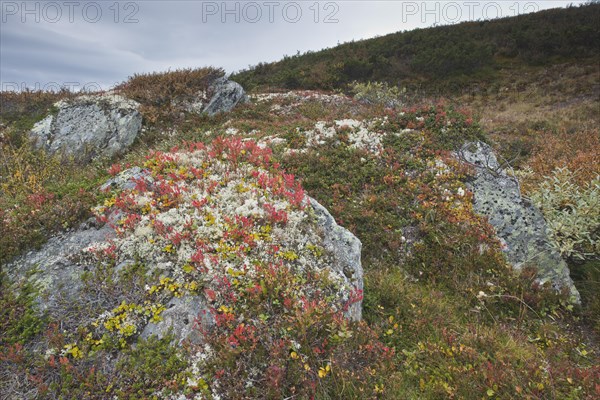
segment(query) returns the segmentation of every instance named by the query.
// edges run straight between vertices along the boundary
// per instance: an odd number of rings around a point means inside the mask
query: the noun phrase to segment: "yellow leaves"
[[[164,310],[166,310],[166,307],[162,305],[152,305],[150,308],[151,314],[152,312],[152,317],[150,318],[150,322],[157,323],[163,320],[161,315]]]
[[[228,244],[223,240],[221,240],[218,244],[216,249],[217,253],[226,255],[229,254],[236,253],[234,252],[238,249],[236,246]]]
[[[197,387],[205,391],[209,389],[209,387],[205,380],[201,378],[200,378],[197,383]]]
[[[93,346],[101,346],[104,342],[104,340],[102,338],[97,340],[93,338],[93,337],[92,333],[88,333],[85,338],[85,341]]]
[[[239,183],[236,187],[235,189],[237,193],[245,193],[251,190],[250,188],[246,186],[242,183]]]
[[[321,378],[325,378],[331,371],[331,367],[330,364],[328,364],[324,367],[320,367],[318,372],[318,376]]]
[[[193,293],[197,291],[198,290],[200,286],[197,281],[192,281],[190,282],[185,284],[184,287],[189,291]]]
[[[108,208],[113,206],[115,204],[116,200],[116,196],[114,196],[105,200],[103,205]]]
[[[4,161],[0,166],[0,191],[4,192],[8,197],[16,197],[23,194],[32,194],[44,191],[44,184],[49,181],[55,179],[63,174],[63,166],[58,157],[54,157],[42,152],[32,151],[31,147],[26,140],[25,143],[19,148],[9,145],[0,145],[0,152],[4,157]]]
[[[159,279],[159,282],[161,286],[164,286],[168,284],[172,281],[172,279],[168,277],[161,276]]]
[[[260,231],[257,233],[252,233],[253,239],[257,242],[260,238],[261,239],[265,241],[271,241],[271,237],[272,227],[268,224],[260,227]]]
[[[387,320],[390,325],[392,325],[391,327],[386,330],[384,334],[385,336],[389,336],[393,334],[399,327],[398,323],[394,323],[394,319],[395,320],[393,315],[390,315]]]
[[[70,355],[75,359],[79,359],[83,358],[83,353],[75,343],[71,343],[64,346],[64,354],[66,355]]]
[[[294,351],[293,350],[290,354],[290,357],[293,359],[298,359],[299,357],[298,353]]]
[[[218,310],[219,311],[226,314],[231,314],[233,311],[234,310],[230,307],[224,306],[226,305],[221,305]]]
[[[306,245],[306,248],[316,257],[321,257],[323,254],[323,248],[317,245],[314,245],[309,243],[309,244]]]
[[[290,250],[285,250],[287,251],[282,251],[277,254],[280,257],[284,259],[289,261],[293,261],[299,258],[299,257],[294,251]]]
[[[156,323],[162,320],[161,314],[167,308],[161,304],[153,304],[146,300],[145,305],[128,304],[124,301],[112,311],[113,315],[106,320],[103,325],[106,331],[118,333],[121,337],[121,339],[133,336],[137,333],[137,325],[139,319],[149,318],[150,322]],[[150,290],[150,292],[158,290],[154,285]],[[102,344],[97,341],[99,343],[89,342],[93,344]],[[92,340],[91,333],[88,338]]]
[[[204,221],[205,220],[207,226],[213,226],[215,223],[216,219],[214,215],[211,213],[209,212],[208,211],[204,217]]]
[[[163,249],[164,252],[172,254],[173,253],[175,253],[175,250],[172,244],[167,244]]]
[[[183,294],[181,290],[183,286],[181,283],[175,281],[171,278],[162,276],[159,280],[159,285],[154,285],[148,289],[148,293],[151,295],[155,293],[158,293],[164,290],[168,291],[177,297],[181,297]]]
[[[110,332],[116,331],[121,329],[121,323],[124,318],[125,318],[126,314],[118,314],[104,322],[104,328]]]
[[[180,166],[178,170],[177,171],[178,174],[183,176],[187,174],[188,172],[188,168],[184,166]]]
[[[234,277],[238,277],[246,275],[246,271],[240,270],[235,270],[231,268],[228,268],[227,271],[228,274]]]
[[[182,296],[182,292],[180,291],[181,285],[182,284],[177,283],[172,283],[166,286],[167,290],[171,292],[176,297],[180,297]]]
[[[136,333],[137,329],[135,325],[131,324],[126,324],[122,326],[121,326],[119,330],[119,333],[124,337],[128,337],[132,336]]]
[[[141,209],[142,214],[149,214],[152,210],[152,205],[150,203],[146,203]]]
[[[185,264],[182,268],[184,272],[189,274],[195,271],[195,269],[192,265],[188,264]]]

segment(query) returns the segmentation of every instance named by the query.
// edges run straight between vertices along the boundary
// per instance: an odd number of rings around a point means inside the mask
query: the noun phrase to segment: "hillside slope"
[[[22,398],[115,398],[274,399],[286,398],[409,399],[469,398],[593,399],[600,395],[596,308],[583,291],[584,306],[571,305],[567,295],[539,283],[535,265],[518,270],[510,267],[491,225],[473,208],[473,169],[452,155],[465,141],[490,140],[466,110],[439,103],[398,110],[359,102],[344,95],[317,92],[259,93],[229,113],[209,117],[186,110],[181,100],[192,88],[184,83],[196,75],[186,71],[133,78],[133,82],[148,82],[140,107],[145,124],[132,150],[115,161],[101,158],[85,165],[31,148],[26,142],[28,111],[3,129],[0,210],[4,260],[18,253],[36,257],[60,247],[61,240],[83,232],[103,233],[91,221],[78,227],[94,205],[99,224],[114,222],[117,238],[78,257],[52,257],[24,280],[14,270],[23,264],[3,263],[0,297],[0,394]],[[346,292],[343,305],[363,301],[363,322],[352,322],[342,318],[336,274],[322,273],[308,267],[327,263],[329,255],[304,221],[304,191],[329,210],[337,222],[361,240],[364,292]],[[174,336],[153,337],[150,323],[171,322],[186,304],[204,303],[216,324],[207,328],[200,314],[196,324],[186,312],[184,320],[186,333],[204,336],[205,342],[172,342]],[[49,291],[47,280],[30,280],[47,270],[73,274],[75,284]],[[128,189],[108,184],[108,193],[99,189],[112,174],[121,179],[121,171],[131,171]],[[151,101],[164,98],[164,82],[177,82],[166,104]],[[26,251],[54,236],[40,253]],[[585,146],[597,156],[599,146],[592,141]],[[39,105],[49,100],[40,94]],[[599,174],[594,163],[590,174]]]
[[[446,93],[454,93],[462,89],[472,90],[475,83],[488,85],[502,78],[500,72],[507,70],[514,71],[513,77],[519,76],[518,70],[530,67],[548,66],[568,62],[589,63],[598,61],[598,47],[600,43],[600,4],[591,4],[585,6],[543,11],[536,13],[488,21],[478,21],[396,33],[376,38],[350,42],[328,49],[285,58],[277,63],[261,63],[232,77],[247,88],[326,89],[343,88],[352,81],[383,81],[396,85],[433,92],[441,90]]]

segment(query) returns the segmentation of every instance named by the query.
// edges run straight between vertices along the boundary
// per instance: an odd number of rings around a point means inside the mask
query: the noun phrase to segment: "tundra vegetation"
[[[285,267],[277,268],[263,260],[253,274],[243,270],[224,270],[214,282],[203,282],[197,264],[178,261],[183,243],[199,231],[192,228],[178,236],[154,223],[157,256],[174,261],[180,274],[174,280],[149,271],[143,258],[117,272],[112,248],[98,249],[96,268],[81,273],[89,293],[102,301],[70,308],[59,318],[52,318],[38,307],[36,285],[8,280],[6,270],[0,272],[0,393],[7,398],[90,399],[204,398],[431,399],[596,399],[600,394],[599,215],[600,136],[597,130],[598,93],[581,96],[571,86],[588,80],[598,86],[598,70],[576,56],[596,57],[588,36],[597,37],[597,27],[585,21],[598,15],[597,5],[504,20],[419,31],[410,35],[431,39],[444,31],[460,36],[472,29],[489,29],[489,41],[500,41],[502,30],[525,19],[542,18],[547,24],[531,24],[532,29],[571,28],[548,54],[544,35],[531,34],[543,43],[529,42],[524,30],[505,45],[501,54],[484,42],[463,44],[477,47],[478,58],[470,63],[456,62],[452,70],[474,74],[514,56],[517,71],[531,71],[522,81],[537,94],[552,86],[551,97],[528,96],[517,103],[500,93],[429,99],[399,88],[374,72],[366,78],[388,82],[353,85],[357,100],[339,93],[302,90],[272,93],[257,91],[249,103],[213,117],[191,113],[177,106],[203,90],[218,69],[186,70],[135,76],[118,89],[141,103],[145,127],[131,151],[114,160],[97,159],[85,165],[31,148],[26,136],[30,128],[52,110],[52,104],[72,93],[1,93],[0,136],[0,265],[42,244],[54,233],[72,229],[94,214],[100,219],[116,208],[124,212],[119,228],[124,234],[142,219],[177,208],[185,199],[203,213],[205,226],[231,239],[204,251],[224,262],[261,250]],[[490,224],[472,210],[472,195],[464,185],[473,171],[452,157],[452,150],[472,139],[490,142],[512,163],[524,193],[541,208],[551,228],[551,240],[568,261],[583,304],[569,304],[565,295],[537,283],[532,268],[517,273],[508,265]],[[304,207],[299,195],[305,192],[327,208],[339,223],[363,241],[364,293],[362,322],[344,320],[343,310],[330,306],[336,295],[331,277],[309,268],[310,274],[298,274],[299,259],[316,260],[327,256],[319,246],[306,247],[306,254],[269,247],[268,238]],[[140,321],[161,320],[161,297],[200,291],[212,302],[216,326],[203,332],[205,343],[174,345],[173,336],[138,338]],[[260,225],[241,219],[226,220],[209,210],[201,197],[186,199],[183,185],[210,185],[204,172],[225,167],[231,184],[239,196],[256,189],[273,193],[272,204],[284,200],[290,208],[265,207]],[[98,190],[107,179],[132,166],[145,167],[158,182],[154,198],[139,202],[135,192]],[[292,87],[342,89],[338,82],[298,83]],[[347,62],[344,84],[360,78],[361,67]],[[507,83],[506,68],[485,76],[500,87]],[[323,74],[289,70],[288,77],[319,79]],[[536,122],[519,115],[538,101]],[[341,46],[336,52],[359,45],[368,48],[383,39]],[[305,59],[296,58],[252,72],[267,71]],[[120,304],[110,304],[111,298],[137,292]],[[535,82],[544,69],[552,83]],[[407,64],[427,63],[427,53]],[[511,51],[513,42],[524,48],[515,56]],[[202,354],[190,364],[185,354]],[[568,108],[569,119],[555,117]],[[494,101],[507,107],[491,108]]]

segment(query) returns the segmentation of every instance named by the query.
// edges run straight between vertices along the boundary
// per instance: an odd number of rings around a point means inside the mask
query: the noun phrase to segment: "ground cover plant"
[[[116,228],[119,236],[111,243],[88,250],[81,276],[85,290],[81,300],[43,311],[36,299],[43,288],[9,278],[6,269],[0,273],[0,397],[61,399],[237,398],[352,399],[594,399],[600,396],[599,332],[600,322],[597,206],[598,196],[597,67],[591,45],[598,29],[592,24],[598,5],[459,27],[453,35],[460,38],[473,30],[490,33],[487,42],[467,41],[453,50],[451,75],[437,77],[436,70],[448,67],[429,62],[445,51],[436,41],[452,27],[409,34],[413,41],[433,44],[399,70],[391,52],[388,57],[348,58],[344,54],[383,54],[412,45],[391,35],[376,42],[347,44],[334,51],[345,60],[338,71],[296,56],[276,65],[266,64],[236,76],[251,88],[265,83],[282,89],[276,93],[252,92],[250,103],[211,118],[193,113],[194,98],[206,95],[207,83],[223,72],[214,68],[136,75],[116,89],[140,103],[145,128],[129,153],[114,160],[98,160],[87,166],[31,149],[26,132],[52,109],[53,102],[71,93],[0,94],[0,265],[93,217]],[[533,268],[516,273],[507,263],[489,222],[474,213],[467,183],[474,171],[452,158],[452,150],[473,139],[490,142],[516,171],[524,194],[540,206],[551,227],[555,245],[563,249],[582,299],[581,306],[569,304],[564,295],[538,284]],[[304,195],[312,196],[361,241],[366,284],[362,293],[345,290],[339,279],[321,268],[331,257],[318,243]],[[194,332],[204,337],[203,343],[178,342],[177,332],[164,332],[163,338],[141,336],[145,326],[162,320],[169,300],[199,295],[214,318],[194,325]],[[98,190],[104,181],[136,165],[147,174],[129,189]],[[395,78],[417,79],[415,69],[433,76],[433,97]],[[364,320],[357,322],[343,318],[346,308],[362,299]],[[465,72],[485,83],[486,92],[466,85]],[[520,26],[505,44],[497,44],[498,32]],[[465,88],[440,101],[441,88]],[[355,99],[340,93],[356,80]],[[287,90],[293,87],[337,89],[341,91]],[[542,34],[557,25],[566,35]],[[292,238],[282,243],[283,232]]]

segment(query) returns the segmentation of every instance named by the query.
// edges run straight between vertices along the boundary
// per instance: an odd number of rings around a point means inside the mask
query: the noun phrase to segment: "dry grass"
[[[513,132],[524,133],[529,129],[550,128],[562,128],[570,131],[594,128],[600,124],[600,115],[597,102],[600,98],[600,70],[595,62],[589,64],[560,64],[547,68],[520,68],[513,70],[503,70],[501,76],[496,84],[481,93],[461,95],[457,100],[475,111],[481,118],[481,124],[486,131],[495,134],[505,134]]]
[[[155,123],[159,121],[164,122],[167,117],[170,121],[174,115],[179,113],[178,104],[192,100],[202,92],[206,91],[213,80],[224,75],[224,70],[208,67],[193,69],[179,69],[174,71],[137,74],[115,88],[116,92],[142,103],[141,111],[148,122]]]

